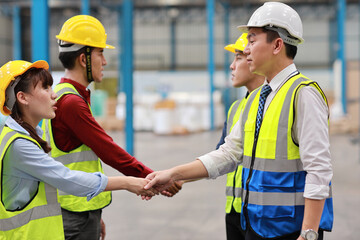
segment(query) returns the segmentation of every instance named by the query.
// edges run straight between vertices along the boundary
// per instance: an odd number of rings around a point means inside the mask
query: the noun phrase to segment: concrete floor
[[[163,240],[201,240],[210,239],[219,240],[226,239],[224,218],[225,212],[225,185],[226,177],[223,176],[215,180],[204,180],[185,184],[180,193],[172,198],[158,196],[149,201],[143,201],[137,196],[126,191],[113,192],[113,203],[103,211],[103,218],[106,224],[107,232],[106,240],[126,240],[130,239]],[[358,146],[351,143],[351,137],[346,135],[332,135],[331,140],[334,173],[333,182],[334,212],[335,218],[333,232],[325,234],[325,239],[330,240],[340,239],[353,240],[358,240],[360,235],[360,186],[360,163]],[[220,136],[220,131],[213,131],[181,136],[158,136],[151,133],[136,133],[136,158],[155,170],[160,170],[191,161],[203,154],[213,150]],[[110,132],[110,134],[119,145],[124,147],[124,135],[120,132]],[[119,175],[117,171],[107,166],[104,166],[106,174],[110,176]]]

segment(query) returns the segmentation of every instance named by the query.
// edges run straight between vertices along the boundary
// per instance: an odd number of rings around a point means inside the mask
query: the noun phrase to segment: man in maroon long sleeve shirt
[[[113,140],[96,121],[92,115],[88,106],[87,103],[90,103],[90,90],[81,84],[68,78],[62,78],[60,83],[68,83],[72,84],[83,98],[83,99],[76,95],[72,94],[65,95],[57,101],[57,106],[56,117],[52,122],[54,140],[58,148],[64,152],[68,152],[83,144],[84,144],[91,148],[102,161],[126,175],[141,177],[145,177],[153,171],[137,160],[114,142]]]
[[[66,20],[57,38],[59,45],[59,58],[65,69],[65,76],[55,88],[55,92],[58,94],[56,117],[50,121],[50,126],[46,126],[46,131],[53,148],[51,154],[57,156],[54,158],[60,161],[71,169],[92,172],[102,171],[100,160],[111,166],[126,175],[138,177],[146,177],[152,170],[122,149],[113,140],[99,125],[94,118],[90,109],[90,92],[87,88],[92,81],[101,82],[103,75],[103,68],[107,63],[103,53],[104,48],[110,49],[114,46],[106,44],[106,35],[104,27],[96,18],[85,15],[79,15]],[[89,201],[84,198],[75,197],[59,192],[59,197],[62,210],[65,238],[70,239],[98,240],[100,236],[105,238],[105,227],[101,217],[102,208],[111,203],[111,196],[103,192]],[[170,190],[171,194],[175,194],[182,186],[176,184]]]

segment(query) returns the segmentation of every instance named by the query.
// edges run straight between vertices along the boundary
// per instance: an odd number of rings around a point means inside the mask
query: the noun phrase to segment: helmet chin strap
[[[90,84],[93,80],[94,82],[92,74],[91,57],[91,54],[92,48],[88,46],[86,46],[85,53],[86,61],[86,65],[87,79]]]

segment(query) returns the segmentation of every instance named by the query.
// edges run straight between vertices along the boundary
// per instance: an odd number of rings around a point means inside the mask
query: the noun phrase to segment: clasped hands
[[[140,194],[143,200],[150,200],[154,196],[160,193],[165,196],[169,197],[173,196],[180,191],[182,187],[183,181],[174,181],[171,176],[168,170],[163,170],[165,171],[160,171],[151,173],[145,178],[133,178],[137,180],[134,183],[134,187],[132,192],[139,196]]]
[[[151,173],[144,179],[148,181],[148,183],[144,186],[144,190],[148,190],[153,189],[153,191],[161,192],[161,194],[166,196],[171,197],[177,193],[182,187],[183,181],[175,181],[173,178],[171,174],[171,170],[162,170],[164,171],[159,171]],[[142,195],[141,196],[143,200],[150,200],[152,196]]]

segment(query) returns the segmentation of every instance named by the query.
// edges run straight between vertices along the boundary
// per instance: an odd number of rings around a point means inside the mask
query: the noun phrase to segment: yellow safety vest
[[[230,213],[232,206],[237,213],[241,213],[242,198],[241,200],[242,190],[242,165],[238,165],[235,171],[231,172],[227,174],[226,191],[226,204],[225,209],[226,213]],[[243,100],[238,100],[233,103],[228,111],[226,135],[229,135],[235,125],[239,119],[240,115],[244,108],[246,102],[246,98],[241,99]]]
[[[45,120],[44,118],[42,125],[44,132],[43,138],[50,143],[52,149],[51,152],[51,156],[56,160],[62,163],[70,169],[73,170],[77,170],[87,172],[99,172],[104,173],[100,160],[94,152],[89,147],[84,144],[69,152],[64,152],[58,149],[54,141],[51,120]],[[111,203],[111,191],[101,193],[89,201],[88,202],[86,197],[79,197],[68,194],[59,190],[59,200],[62,208],[70,211],[77,212],[91,211],[104,208]],[[63,96],[69,94],[73,94],[83,98],[77,91],[74,86],[68,83],[60,83],[54,89],[58,96],[57,101]],[[91,108],[89,104],[88,105],[91,112]]]
[[[248,99],[242,115],[241,126],[244,147],[243,166],[243,206],[241,220],[242,229],[249,225],[259,236],[266,238],[275,238],[301,230],[304,213],[304,191],[306,175],[300,157],[299,147],[292,137],[292,127],[294,123],[295,115],[296,94],[303,86],[312,86],[322,95],[326,103],[326,98],[323,92],[316,82],[310,80],[301,74],[297,74],[286,81],[273,98],[264,115],[257,139],[255,137],[256,116],[259,104],[260,88],[252,92]],[[333,220],[332,196],[326,199],[319,228],[331,231]]]
[[[34,240],[43,240],[45,239],[64,240],[64,234],[62,218],[60,206],[57,199],[57,189],[43,182],[39,182],[37,194],[21,209],[12,211],[6,210],[1,200],[0,203],[0,239],[17,240],[29,239]],[[41,148],[39,144],[32,138],[24,134],[15,131],[6,126],[2,130],[0,137],[0,160],[1,184],[3,178],[2,176],[3,172],[2,168],[6,153],[13,142],[17,139],[21,138],[29,140]],[[3,196],[2,187],[0,187],[0,196]]]

